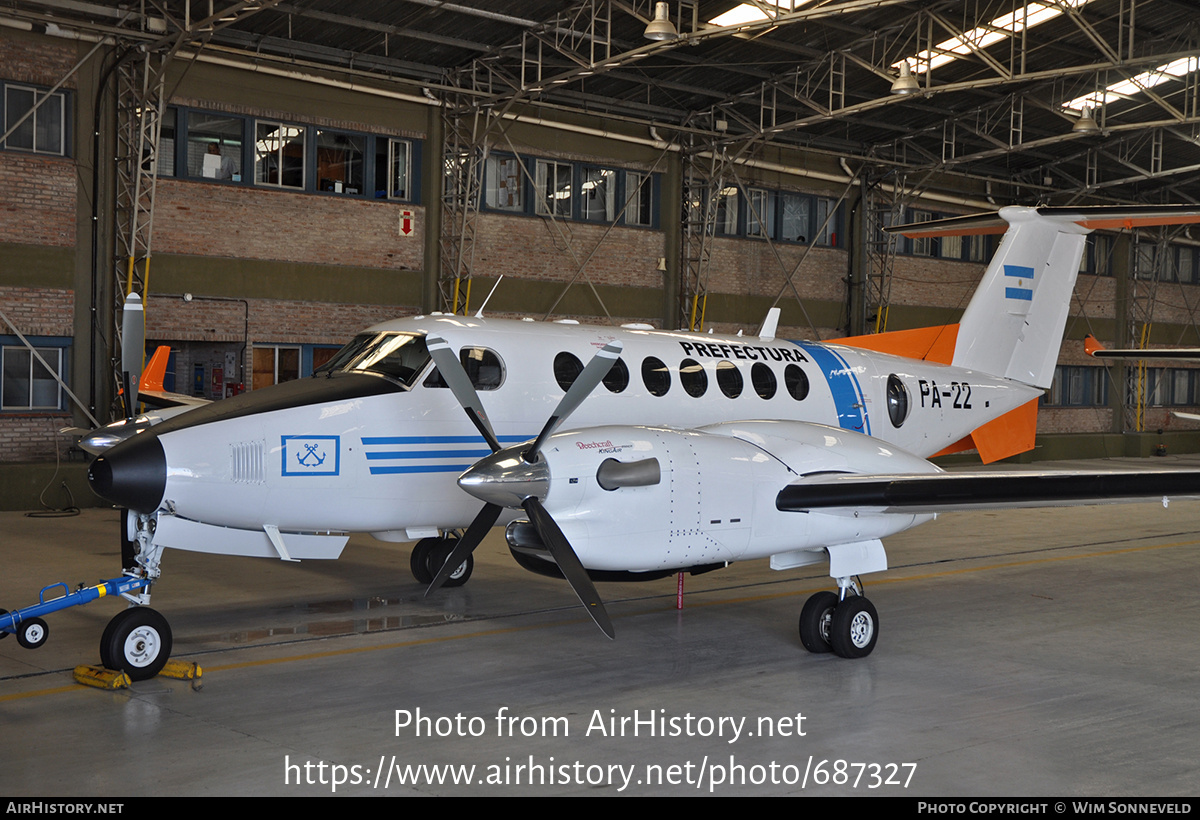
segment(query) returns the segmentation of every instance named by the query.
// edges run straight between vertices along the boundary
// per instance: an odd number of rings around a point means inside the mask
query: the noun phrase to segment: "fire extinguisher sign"
[[[410,210],[402,210],[399,215],[399,236],[410,236],[413,232],[413,212]]]

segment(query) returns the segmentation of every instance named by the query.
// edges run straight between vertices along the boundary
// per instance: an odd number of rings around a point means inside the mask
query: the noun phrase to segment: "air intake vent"
[[[234,482],[245,483],[264,483],[264,444],[262,440],[247,442],[235,443],[230,446],[231,462],[231,478]]]

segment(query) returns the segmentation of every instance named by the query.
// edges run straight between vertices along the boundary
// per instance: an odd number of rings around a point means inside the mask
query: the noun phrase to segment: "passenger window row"
[[[672,386],[671,370],[663,361],[653,356],[644,358],[641,365],[641,377],[646,390],[653,396],[666,396]],[[704,365],[691,358],[684,358],[678,367],[680,386],[688,395],[696,398],[704,396],[709,388],[709,374]],[[741,371],[732,361],[722,360],[714,365],[716,385],[723,395],[732,399],[738,398],[744,390],[744,379]],[[773,399],[778,389],[777,375],[770,366],[762,362],[755,362],[750,369],[750,380],[753,391],[762,399]],[[566,392],[585,367],[579,358],[568,352],[560,352],[554,359],[554,376],[560,388]],[[783,379],[785,390],[794,400],[801,401],[808,396],[810,380],[798,364],[790,363],[784,368]],[[629,370],[623,359],[619,357],[602,382],[611,393],[621,393],[628,387],[630,380]]]

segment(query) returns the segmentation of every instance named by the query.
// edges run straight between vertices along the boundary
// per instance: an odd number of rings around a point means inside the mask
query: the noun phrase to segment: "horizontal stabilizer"
[[[1090,333],[1085,339],[1085,351],[1089,356],[1099,359],[1128,360],[1159,360],[1200,361],[1200,348],[1190,348],[1142,349],[1105,349]]]
[[[824,474],[802,479],[784,488],[777,496],[776,507],[784,511],[881,509],[885,512],[913,514],[966,510],[1064,506],[1200,496],[1200,472],[1179,470],[1141,471],[1126,470],[1097,472],[1012,471],[892,475]]]
[[[1061,223],[1072,223],[1090,230],[1104,229],[1113,230],[1176,224],[1190,224],[1200,222],[1200,207],[1192,205],[1171,206],[1114,206],[1046,207],[1030,208],[1040,217]],[[886,231],[910,237],[927,237],[1002,234],[1009,228],[1009,222],[998,213],[981,213],[888,227]]]

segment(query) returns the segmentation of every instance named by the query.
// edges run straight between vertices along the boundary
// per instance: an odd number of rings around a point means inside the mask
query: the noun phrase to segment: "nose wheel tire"
[[[430,582],[441,569],[458,542],[458,538],[442,538],[428,554],[427,566]],[[473,556],[468,556],[450,576],[443,586],[448,587],[456,587],[464,585],[469,579],[473,570]]]
[[[440,538],[427,538],[419,540],[413,547],[410,558],[410,569],[414,579],[424,586],[432,582],[434,575],[428,570],[428,560],[430,552],[440,542]]]
[[[810,596],[803,607],[799,621],[799,633],[802,644],[808,651],[815,653],[827,653],[832,651],[830,640],[830,625],[834,611],[838,605],[838,595],[829,591],[823,591]]]
[[[166,620],[159,612],[147,607],[138,606],[127,609],[119,613],[110,621],[103,634],[100,647],[101,661],[106,668],[123,671],[136,681],[152,678],[158,674],[169,659],[172,646],[172,632]]]
[[[17,626],[17,641],[25,649],[36,649],[43,645],[48,637],[48,626],[41,618],[34,617],[24,621]]]
[[[875,646],[878,637],[879,623],[877,611],[867,598],[860,596],[853,596],[845,599],[839,603],[833,613],[830,623],[830,644],[836,654],[845,658],[860,658],[869,655]]]

